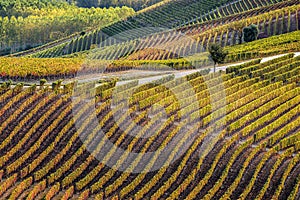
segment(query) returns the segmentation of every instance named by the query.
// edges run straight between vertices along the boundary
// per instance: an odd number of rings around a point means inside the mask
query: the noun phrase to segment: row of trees
[[[127,6],[132,8],[135,10],[140,10],[147,7],[159,2],[163,0],[88,0],[90,1],[84,0],[68,0],[68,2],[72,3],[76,3],[77,6],[90,8],[93,7],[99,7],[103,8],[105,7],[107,8],[112,7],[116,7]]]
[[[20,16],[12,16],[0,17],[0,50],[2,54],[9,53],[39,45],[56,40],[74,33],[89,29],[101,27],[125,17],[134,14],[134,10],[128,7],[103,9],[99,8],[85,9],[87,8],[79,8],[75,6],[69,6],[65,8],[55,8],[27,9],[32,14],[26,17]]]
[[[4,17],[7,16],[9,17],[14,16],[18,17],[19,16],[25,17],[31,14],[30,10],[39,9],[52,7],[61,8],[65,8],[69,6],[70,5],[63,0],[54,0],[56,1],[50,0],[0,0],[0,16]]]

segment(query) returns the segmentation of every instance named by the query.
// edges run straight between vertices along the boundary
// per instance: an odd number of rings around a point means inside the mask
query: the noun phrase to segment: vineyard
[[[272,1],[266,0],[261,0],[254,3],[247,0],[240,0],[232,2],[228,0],[218,1],[199,1],[195,0],[183,1],[172,1],[163,1],[138,12],[133,16],[121,21],[109,25],[100,29],[93,30],[81,37],[77,38],[65,43],[57,43],[57,45],[48,49],[44,49],[37,51],[34,49],[16,54],[18,56],[30,55],[36,57],[56,57],[72,53],[79,52],[91,49],[93,46],[92,44],[100,45],[102,47],[129,41],[159,33],[168,29],[178,28],[189,29],[200,25],[215,20],[228,17],[232,19],[232,16],[252,10],[259,9],[264,12],[263,8],[280,3],[282,0],[276,0]],[[193,20],[197,17],[196,21]],[[293,2],[299,2],[294,0]],[[290,4],[287,0],[287,4]],[[155,19],[161,19],[158,21]],[[187,25],[186,22],[190,22]]]
[[[212,199],[273,200],[281,199],[300,200],[300,0],[210,0],[92,1],[88,4],[84,1],[70,1],[56,2],[50,1],[0,0],[0,45],[12,47],[12,42],[17,40],[19,46],[33,45],[37,47],[0,57],[0,199],[53,200],[59,199],[70,200],[80,199],[115,200],[123,199],[138,200]],[[113,5],[136,5],[138,12],[129,7],[91,8],[94,4]],[[60,36],[52,26],[69,30]],[[78,8],[75,3],[80,4],[86,8]]]
[[[298,24],[300,13],[300,5],[287,6],[292,4],[299,3],[298,1],[289,1],[281,3],[288,7],[286,7],[258,15],[251,17],[246,18],[241,16],[241,20],[230,22],[225,25],[218,25],[219,22],[213,25],[200,27],[195,30],[191,29],[182,35],[181,30],[175,30],[149,36],[149,37],[109,46],[99,48],[100,51],[96,52],[92,50],[90,53],[98,59],[103,60],[113,60],[125,58],[127,60],[157,60],[176,59],[207,51],[208,43],[220,43],[223,47],[239,44],[239,31],[237,27],[241,26],[243,27],[253,23],[258,25],[261,37],[269,37],[299,30],[299,24]],[[43,52],[34,55],[38,57],[49,57],[51,52]],[[274,7],[278,9],[279,4]],[[69,49],[69,53],[73,52]]]
[[[228,46],[232,46],[240,43],[240,28],[252,24],[257,24],[260,32],[259,38],[267,38],[272,36],[279,35],[299,30],[300,10],[299,1],[295,0],[289,0],[264,7],[233,15],[218,20],[205,22],[198,25],[192,25],[188,27],[173,30],[169,30],[141,38],[115,44],[113,43],[118,42],[118,38],[127,35],[133,35],[130,31],[125,32],[118,36],[109,38],[103,42],[102,34],[102,30],[93,36],[85,36],[86,38],[78,38],[67,46],[63,44],[53,50],[52,48],[32,54],[31,57],[55,57],[63,55],[70,55],[66,57],[72,57],[73,52],[83,52],[99,60],[152,60],[162,60],[177,59],[205,52],[209,43],[220,43],[223,47]],[[137,32],[136,34],[145,34],[145,32],[154,32],[158,29],[148,28],[144,28],[142,33]],[[94,44],[99,44],[96,49],[88,50]],[[272,55],[272,51],[271,53],[264,55]],[[207,63],[204,58],[203,63]],[[233,59],[229,61],[238,61]]]
[[[116,87],[112,81],[96,87],[85,84],[66,84],[63,89],[32,86],[22,90],[16,86],[1,87],[0,119],[1,123],[0,168],[1,182],[0,193],[1,199],[86,199],[90,198],[101,199],[212,199],[255,199],[298,199],[300,178],[300,146],[299,142],[300,118],[300,58],[290,54],[260,64],[260,60],[229,68],[225,72],[216,74],[196,73],[180,78],[171,76],[140,86],[136,80]],[[116,149],[106,149],[106,141],[128,152],[155,152],[146,164],[140,156],[130,160],[127,153],[119,157]],[[202,152],[210,134],[218,132],[206,153]],[[150,171],[161,159],[170,165]],[[173,151],[165,157],[161,149],[170,144]],[[127,134],[136,131],[137,123],[140,127],[137,138]],[[150,131],[156,130],[151,137],[141,137]],[[222,101],[221,86],[226,96],[226,102]],[[92,152],[87,150],[88,143],[94,147]],[[120,170],[125,166],[130,166],[131,171]],[[97,137],[99,130],[103,131],[103,137]],[[142,167],[141,173],[132,173]],[[111,167],[105,164],[112,159]],[[181,155],[171,163],[177,154]],[[118,116],[123,109],[127,111]],[[192,90],[194,95],[188,95]],[[95,111],[95,117],[90,113]],[[165,114],[167,119],[162,119]]]

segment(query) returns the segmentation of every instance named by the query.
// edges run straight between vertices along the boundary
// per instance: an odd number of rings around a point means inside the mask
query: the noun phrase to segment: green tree
[[[219,45],[221,44],[210,44],[208,50],[210,54],[210,58],[213,60],[214,64],[214,72],[216,72],[216,65],[224,62],[225,59],[228,54],[228,51],[226,51]]]
[[[251,42],[257,39],[259,31],[258,28],[259,27],[253,24],[249,25],[251,26],[246,27],[243,29],[243,33],[244,41],[247,42]]]
[[[57,7],[49,5],[49,7],[43,8],[44,4],[43,2],[51,2],[51,0],[28,0],[28,7],[24,7],[26,0],[20,0],[21,5],[18,0],[0,0],[0,7],[0,11],[6,12],[10,5],[15,6],[11,9],[16,9],[21,12],[13,15],[2,17],[0,16],[0,45],[1,43],[0,55],[4,55],[41,45],[58,39],[63,38],[75,33],[85,32],[92,29],[97,29],[106,25],[109,23],[113,22],[134,14],[134,10],[127,7],[106,9],[96,8],[89,9],[85,8],[79,8],[73,5],[66,4],[66,7]],[[6,2],[7,6],[1,8]]]

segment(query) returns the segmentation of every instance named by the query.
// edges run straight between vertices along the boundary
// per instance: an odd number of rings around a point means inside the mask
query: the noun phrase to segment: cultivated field
[[[164,0],[131,14],[126,7],[108,10],[111,12],[127,11],[125,19],[110,20],[104,25],[84,32],[71,34],[33,48],[0,57],[0,199],[130,199],[134,200],[153,199],[198,199],[283,199],[300,200],[300,5],[298,0],[204,0]],[[219,44],[228,54],[222,62],[213,62],[210,44]],[[258,34],[254,41],[248,42],[243,29],[250,25],[257,25]],[[217,65],[217,72],[212,72],[216,63],[224,65]],[[93,11],[97,13],[104,13],[99,9]]]

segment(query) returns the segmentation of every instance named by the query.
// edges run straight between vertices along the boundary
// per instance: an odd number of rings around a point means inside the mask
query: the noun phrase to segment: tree
[[[216,65],[220,63],[223,63],[227,55],[228,55],[228,51],[226,51],[219,45],[221,44],[210,44],[208,49],[210,54],[210,58],[213,60],[214,64],[214,72],[216,72]]]
[[[243,29],[243,33],[244,41],[247,42],[251,42],[255,40],[257,40],[258,35],[259,31],[257,26],[253,24],[249,25],[251,26],[246,27]]]
[[[242,44],[243,40],[242,41],[243,37],[243,29],[246,25],[246,21],[242,20],[243,21],[238,21],[233,23],[232,26],[233,26],[233,30],[235,30],[237,32],[239,40],[239,44]]]

